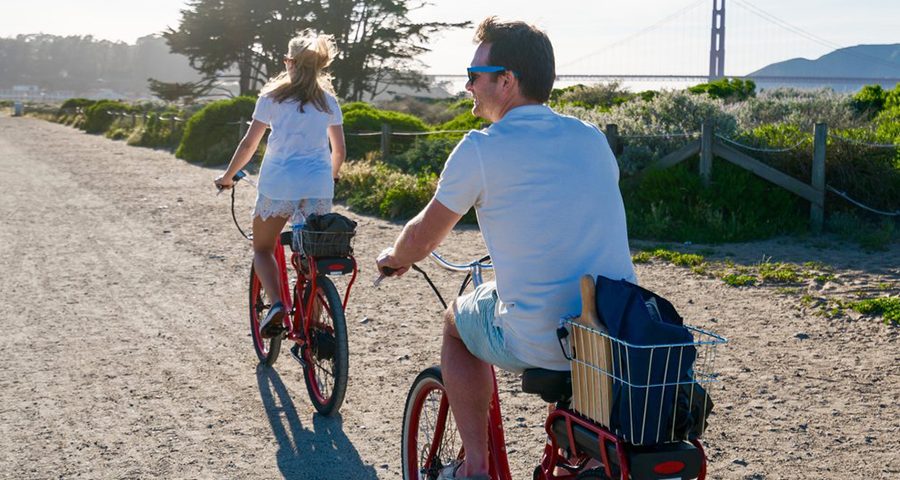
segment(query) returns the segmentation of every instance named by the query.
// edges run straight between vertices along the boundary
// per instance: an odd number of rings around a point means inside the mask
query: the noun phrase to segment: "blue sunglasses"
[[[505,67],[499,66],[474,66],[467,68],[467,74],[469,83],[474,83],[477,79],[479,73],[499,73],[507,71],[510,71],[514,76],[519,77],[515,71],[509,70]]]

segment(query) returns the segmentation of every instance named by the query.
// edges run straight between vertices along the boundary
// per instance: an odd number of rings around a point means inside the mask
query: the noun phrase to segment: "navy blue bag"
[[[641,287],[624,280],[615,280],[599,275],[596,285],[597,309],[600,321],[604,323],[610,336],[624,343],[612,342],[612,365],[614,373],[610,427],[616,434],[635,444],[650,444],[679,440],[684,431],[684,427],[674,428],[676,401],[679,395],[679,382],[691,382],[691,371],[696,355],[692,334],[683,324],[683,319],[667,300]],[[647,348],[653,345],[689,344],[683,347],[665,348]]]

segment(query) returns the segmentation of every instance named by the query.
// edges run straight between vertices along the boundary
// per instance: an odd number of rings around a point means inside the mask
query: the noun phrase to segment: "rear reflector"
[[[666,462],[660,463],[653,467],[653,471],[657,474],[661,475],[674,474],[681,472],[685,468],[685,464],[680,461],[668,461]]]

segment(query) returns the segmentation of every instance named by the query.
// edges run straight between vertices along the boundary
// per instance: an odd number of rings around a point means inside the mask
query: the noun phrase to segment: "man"
[[[552,45],[544,32],[522,22],[502,22],[491,16],[481,23],[475,36],[477,46],[466,87],[474,99],[473,114],[493,123],[488,129],[469,132],[448,158],[433,200],[405,226],[393,247],[385,250],[377,259],[378,268],[389,267],[402,274],[438,246],[465,212],[475,206],[481,232],[494,266],[495,280],[456,300],[445,313],[441,364],[445,386],[466,454],[464,463],[443,471],[443,478],[488,478],[487,433],[489,404],[493,386],[490,364],[515,372],[536,367],[557,370],[569,370],[555,333],[560,317],[580,312],[579,278],[586,273],[636,281],[627,240],[624,206],[618,186],[618,165],[603,134],[593,125],[555,113],[543,103],[548,100],[556,74]]]

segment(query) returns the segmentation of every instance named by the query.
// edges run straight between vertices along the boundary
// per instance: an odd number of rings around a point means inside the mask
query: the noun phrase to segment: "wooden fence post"
[[[171,118],[170,116],[170,134],[174,132],[175,131],[175,127],[176,119],[174,113]]]
[[[701,130],[701,145],[700,152],[699,173],[705,186],[709,186],[711,176],[713,152],[714,130],[713,124],[709,120],[705,120],[702,125]]]
[[[813,158],[811,174],[811,185],[815,191],[816,200],[811,202],[810,213],[811,228],[814,233],[818,234],[822,232],[824,221],[825,181],[825,167],[827,135],[827,125],[823,123],[816,123],[814,129],[814,143]]]
[[[131,121],[132,119],[131,126],[133,128],[137,127],[136,126],[136,115],[137,114],[133,113],[131,115]]]
[[[611,149],[616,156],[620,155],[623,151],[623,147],[621,139],[619,136],[617,126],[616,124],[607,124],[605,132],[608,143]]]
[[[390,125],[386,123],[383,123],[381,133],[381,152],[383,160],[388,158],[390,153],[390,138],[392,129]]]

